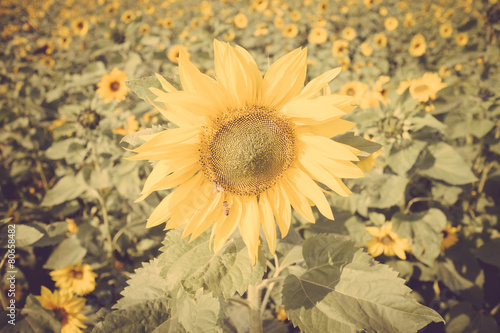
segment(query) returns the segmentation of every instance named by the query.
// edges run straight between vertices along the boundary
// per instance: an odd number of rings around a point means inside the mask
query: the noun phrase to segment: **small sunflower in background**
[[[374,41],[375,45],[381,48],[386,47],[387,45],[387,36],[383,33],[378,33],[374,35]]]
[[[275,218],[283,238],[287,235],[291,222],[291,206],[308,222],[316,221],[310,205],[315,205],[323,216],[333,220],[332,209],[317,182],[322,183],[341,196],[348,196],[351,192],[339,178],[359,178],[365,175],[352,161],[358,161],[359,150],[329,139],[351,129],[355,124],[340,118],[354,108],[351,97],[331,94],[320,96],[322,92],[339,73],[339,68],[327,71],[304,86],[307,64],[307,49],[296,49],[277,60],[263,77],[252,57],[245,49],[214,40],[216,80],[200,72],[182,50],[179,59],[179,72],[183,90],[179,91],[161,76],[157,75],[163,89],[149,88],[157,97],[153,103],[166,118],[180,127],[141,137],[147,142],[132,151],[138,154],[128,159],[158,161],[146,182],[138,201],[143,200],[154,191],[172,188],[177,188],[164,198],[149,217],[147,226],[152,227],[166,222],[166,230],[186,225],[182,236],[195,239],[212,225],[211,245],[214,251],[219,251],[238,226],[253,263],[257,260],[261,224],[270,250],[275,253],[277,235]]]
[[[386,30],[390,31],[394,31],[397,28],[399,24],[398,20],[394,17],[388,17],[384,22],[384,26]]]
[[[410,43],[409,52],[411,56],[416,57],[422,56],[426,51],[426,42],[425,37],[421,34],[417,34],[411,39]]]
[[[410,81],[409,88],[410,93],[413,98],[418,100],[418,102],[425,102],[436,99],[437,92],[447,86],[442,80],[437,73],[426,72],[421,78],[414,79]]]
[[[467,33],[464,32],[462,33],[457,34],[456,39],[455,39],[458,46],[463,46],[467,45],[469,38]]]
[[[350,41],[354,40],[354,39],[356,36],[357,35],[355,30],[351,27],[345,27],[342,32],[342,36],[345,40]]]
[[[244,14],[240,13],[234,17],[234,23],[236,27],[241,29],[246,28],[248,24],[248,20],[246,16]]]
[[[175,45],[168,51],[167,56],[170,61],[176,63],[178,63],[178,59],[181,52],[181,51],[185,53],[188,57],[190,57],[190,53],[188,52],[186,47],[178,44],[179,45]]]
[[[74,296],[67,292],[57,291],[57,290],[52,293],[47,287],[41,286],[41,296],[35,296],[36,298],[44,308],[53,311],[57,320],[59,321],[62,327],[61,333],[81,333],[87,326],[82,323],[88,318],[82,314],[84,310],[86,300],[85,298]]]
[[[348,48],[349,44],[347,41],[343,40],[335,40],[333,44],[331,50],[333,56],[338,57],[342,57],[349,53],[349,49]]]
[[[83,295],[87,294],[91,292],[95,289],[96,284],[95,279],[98,275],[92,271],[90,265],[83,264],[76,264],[67,266],[61,269],[55,270],[50,272],[50,275],[55,282],[55,286],[62,290],[75,293],[77,295]]]
[[[308,36],[308,42],[312,44],[320,44],[324,43],[327,39],[327,33],[326,29],[319,27],[318,27],[311,29],[311,30]]]
[[[450,22],[447,22],[440,25],[439,30],[440,36],[444,38],[447,38],[451,36],[453,32],[453,28]]]
[[[382,253],[387,256],[396,256],[403,260],[406,260],[406,256],[405,251],[410,251],[411,249],[408,240],[400,237],[392,230],[392,221],[378,228],[376,227],[366,227],[366,230],[375,237],[365,245],[367,247],[368,253],[375,257],[380,256]]]
[[[82,19],[76,19],[71,22],[71,26],[73,31],[75,35],[79,35],[81,37],[85,36],[87,34],[89,27],[88,23],[86,20]]]
[[[298,33],[298,29],[296,24],[289,24],[284,27],[282,31],[283,36],[287,38],[292,38],[296,37]]]
[[[457,234],[458,229],[449,224],[448,223],[442,231],[443,236],[443,240],[441,242],[440,247],[441,251],[443,251],[449,248],[455,244],[459,241]]]
[[[120,101],[124,100],[127,94],[130,89],[125,85],[125,81],[128,80],[127,76],[125,72],[118,69],[119,68],[114,68],[110,73],[103,76],[101,80],[98,84],[98,88],[96,92],[98,93],[100,98],[103,98],[106,103],[113,100]]]

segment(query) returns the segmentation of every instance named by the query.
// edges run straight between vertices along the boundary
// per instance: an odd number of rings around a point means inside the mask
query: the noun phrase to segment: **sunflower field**
[[[225,0],[219,1],[197,0],[1,0],[0,125],[0,270],[1,332],[175,332],[393,332],[500,333],[500,5],[499,0]]]

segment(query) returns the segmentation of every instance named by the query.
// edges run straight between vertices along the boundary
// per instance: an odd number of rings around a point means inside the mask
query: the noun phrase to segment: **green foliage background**
[[[242,1],[205,2],[193,1],[41,1],[20,3],[2,0],[0,83],[0,201],[2,258],[7,246],[7,223],[16,224],[18,323],[23,332],[58,331],[60,326],[52,311],[44,310],[32,295],[39,295],[41,285],[55,289],[48,272],[79,262],[89,263],[98,275],[96,288],[87,298],[88,331],[203,332],[244,332],[249,327],[247,311],[242,304],[249,284],[261,286],[265,332],[351,332],[411,332],[425,327],[425,332],[497,332],[500,321],[500,243],[499,210],[500,102],[499,61],[500,5],[494,1],[324,1],[263,1],[258,2]],[[196,66],[210,74],[213,67],[213,38],[241,45],[251,53],[262,70],[285,53],[300,46],[308,46],[308,81],[327,70],[344,64],[344,71],[329,85],[334,93],[351,81],[362,82],[373,90],[380,75],[390,77],[380,90],[391,102],[353,111],[345,118],[358,124],[352,132],[334,139],[358,147],[365,158],[379,149],[377,143],[383,147],[374,167],[364,178],[345,181],[353,193],[349,198],[329,197],[336,221],[325,220],[315,210],[316,224],[309,224],[294,212],[291,233],[278,244],[276,256],[271,256],[265,243],[254,268],[237,233],[218,254],[208,251],[208,233],[189,243],[180,239],[181,230],[164,232],[161,226],[146,230],[146,219],[166,193],[153,194],[140,204],[135,202],[152,165],[122,159],[130,154],[125,149],[139,144],[135,130],[170,128],[175,126],[160,117],[146,101],[149,86],[160,86],[153,73],[159,73],[178,86],[178,68],[166,55],[176,45],[186,46]],[[391,221],[396,234],[409,240],[413,249],[406,260],[381,255],[376,262],[361,248],[373,237],[364,229]],[[421,77],[425,72],[439,72],[447,86],[431,102],[419,103],[407,92],[396,94],[400,82]],[[133,90],[124,101],[106,103],[96,95],[97,83],[115,67],[125,71],[129,79],[146,78],[128,83]],[[332,56],[332,41],[341,38],[345,26],[356,30],[345,59]],[[425,36],[428,48],[423,56],[413,58],[408,51],[410,39],[419,32]],[[443,251],[440,247],[446,225],[457,227],[459,242]],[[324,26],[330,39],[320,44],[308,42],[308,33],[317,25]],[[285,38],[278,17],[298,27],[297,37]],[[84,35],[76,34],[71,25],[81,19],[90,27]],[[441,37],[438,26],[448,21],[454,29],[450,38]],[[249,19],[246,28],[235,27],[233,17],[242,12]],[[395,31],[384,30],[385,17],[395,17],[400,22]],[[384,31],[388,46],[378,48],[373,35]],[[278,321],[275,314],[283,305],[291,321]],[[469,41],[463,47],[454,42],[458,33],[466,33]],[[373,48],[370,57],[360,52],[363,41]],[[71,219],[79,226],[75,234],[67,229]],[[121,18],[128,9],[134,18],[128,23]],[[0,323],[2,329],[9,330],[4,311]],[[68,47],[60,39],[68,29]]]

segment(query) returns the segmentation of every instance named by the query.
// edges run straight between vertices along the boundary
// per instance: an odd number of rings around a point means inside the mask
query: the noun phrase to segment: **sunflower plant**
[[[175,86],[161,75],[126,82],[128,87],[150,103],[176,127],[148,129],[124,139],[130,143],[143,142],[128,159],[151,161],[154,166],[137,201],[145,200],[155,190],[166,194],[148,219],[148,228],[165,223],[166,237],[159,258],[144,264],[129,281],[117,306],[119,310],[105,319],[99,329],[106,330],[118,317],[133,311],[153,311],[162,315],[155,318],[158,326],[171,319],[170,324],[188,331],[200,331],[208,325],[221,325],[221,313],[234,302],[248,306],[250,332],[262,332],[263,317],[269,297],[278,298],[289,318],[305,331],[318,329],[315,316],[325,316],[324,329],[331,331],[369,328],[386,331],[396,326],[417,330],[429,322],[443,320],[438,314],[415,301],[392,269],[375,262],[347,239],[330,235],[317,235],[302,242],[291,224],[292,215],[297,214],[301,221],[313,223],[318,218],[313,206],[328,220],[335,219],[326,195],[347,197],[351,192],[340,178],[360,178],[365,174],[352,162],[379,148],[379,144],[351,135],[341,135],[356,125],[341,118],[354,109],[351,96],[330,93],[328,83],[340,74],[340,69],[329,70],[306,84],[306,49],[297,49],[281,57],[262,75],[250,53],[243,48],[214,40],[215,79],[200,72],[182,50],[179,57],[180,86]],[[327,317],[321,306],[327,306],[332,315]],[[281,289],[280,297],[273,292],[279,285]],[[374,284],[368,289],[358,288],[364,284]],[[389,288],[393,293],[381,298]],[[353,307],[351,311],[345,311],[345,304]],[[407,240],[402,250],[409,250]],[[200,319],[193,322],[192,315]]]

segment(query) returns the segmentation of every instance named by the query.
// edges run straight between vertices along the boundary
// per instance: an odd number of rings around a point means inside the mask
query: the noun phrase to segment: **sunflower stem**
[[[250,331],[250,333],[262,333],[262,319],[260,310],[261,296],[261,289],[256,286],[249,285],[247,292],[247,296],[249,305]]]

